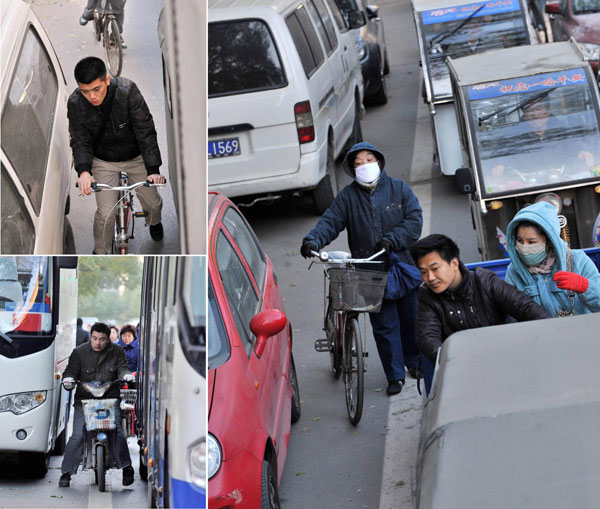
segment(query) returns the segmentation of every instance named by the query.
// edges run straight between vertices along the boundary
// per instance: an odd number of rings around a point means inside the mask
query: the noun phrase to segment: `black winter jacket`
[[[463,278],[457,289],[452,292],[448,290],[438,295],[424,285],[420,287],[418,297],[417,342],[420,351],[434,364],[437,352],[447,337],[457,331],[505,323],[508,315],[519,321],[524,321],[549,318],[550,314],[530,298],[522,293],[515,287],[507,283],[491,271],[478,266],[474,271],[468,270],[461,262],[460,269]]]
[[[100,352],[95,352],[92,347],[89,341],[74,349],[69,358],[68,364],[63,374],[63,378],[70,377],[85,382],[97,380],[106,382],[121,379],[126,374],[131,374],[124,350],[119,346],[113,343],[109,343],[105,349]],[[76,404],[80,404],[80,399],[88,399],[93,397],[78,384],[75,396],[75,400]],[[120,393],[119,385],[116,384],[102,397],[107,398],[118,398]]]
[[[142,95],[134,82],[125,78],[111,78],[105,100],[98,106],[93,106],[82,94],[78,87],[68,99],[68,111],[70,142],[73,153],[75,169],[79,175],[83,170],[91,173],[93,156],[108,162],[118,162],[129,161],[141,154],[148,174],[157,174],[162,163],[156,132],[152,116]]]
[[[363,258],[373,255],[376,243],[383,239],[389,241],[392,250],[398,253],[401,262],[413,264],[408,250],[420,236],[422,228],[422,210],[417,199],[409,185],[399,179],[390,177],[382,170],[380,179],[375,188],[370,192],[354,181],[339,192],[333,203],[322,216],[312,230],[304,237],[303,242],[310,242],[320,249],[332,242],[346,228],[348,232],[348,241],[351,253],[354,258]]]

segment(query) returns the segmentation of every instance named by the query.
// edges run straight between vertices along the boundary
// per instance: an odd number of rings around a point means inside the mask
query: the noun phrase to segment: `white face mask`
[[[378,162],[372,162],[356,167],[355,170],[356,179],[364,183],[370,183],[376,180],[379,176],[381,171]]]

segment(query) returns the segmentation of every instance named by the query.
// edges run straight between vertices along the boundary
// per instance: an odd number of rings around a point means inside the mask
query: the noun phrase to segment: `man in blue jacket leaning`
[[[389,256],[394,251],[401,262],[412,264],[409,248],[420,236],[422,229],[422,210],[411,188],[403,181],[389,176],[384,172],[385,156],[370,143],[362,142],[351,147],[344,160],[343,169],[355,180],[339,192],[332,204],[302,241],[301,254],[306,258],[330,243],[346,228],[348,233],[349,247],[353,258],[366,258],[384,248]],[[405,364],[412,376],[419,376],[418,360],[419,354],[415,340],[417,305],[417,290],[415,289],[399,300],[384,300],[380,312],[369,314],[378,351],[388,383],[387,393],[391,395],[400,393],[405,382]]]

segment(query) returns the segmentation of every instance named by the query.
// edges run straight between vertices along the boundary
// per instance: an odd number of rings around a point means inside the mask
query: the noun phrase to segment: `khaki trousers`
[[[104,190],[95,193],[97,208],[94,219],[93,231],[95,244],[94,250],[96,254],[106,254],[110,252],[114,231],[116,208],[118,200],[118,191],[111,191]],[[130,185],[147,179],[148,175],[141,155],[131,160],[123,162],[107,162],[94,157],[93,161],[92,170],[96,182],[115,186],[119,186],[119,175],[121,171],[127,173]],[[161,222],[162,200],[155,187],[138,187],[135,192],[142,206],[143,211],[147,213],[146,220],[146,225],[155,225]]]

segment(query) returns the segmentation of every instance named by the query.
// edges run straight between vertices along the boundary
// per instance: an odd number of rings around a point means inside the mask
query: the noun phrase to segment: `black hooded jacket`
[[[122,162],[131,160],[141,154],[148,174],[157,174],[162,163],[153,118],[143,97],[135,83],[125,78],[111,78],[105,100],[98,106],[93,106],[82,94],[78,87],[68,99],[68,111],[70,142],[73,153],[75,169],[79,175],[83,171],[91,172],[93,156],[107,162]]]
[[[420,288],[418,297],[417,344],[420,350],[431,362],[435,363],[437,352],[447,337],[457,331],[505,323],[508,315],[519,321],[524,321],[549,318],[550,314],[530,298],[522,293],[515,287],[505,282],[492,271],[479,267],[473,271],[468,270],[461,262],[460,267],[462,281],[454,292],[447,290],[437,295],[423,284]]]

